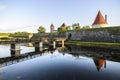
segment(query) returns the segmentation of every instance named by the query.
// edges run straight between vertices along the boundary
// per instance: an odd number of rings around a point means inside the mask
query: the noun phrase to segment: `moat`
[[[1,62],[0,64],[0,80],[120,80],[120,75],[119,77],[120,71],[120,51],[118,50],[114,50],[98,48],[87,47],[73,46],[56,47],[54,50],[53,47],[45,48],[44,47],[43,52],[34,52],[34,47],[31,47],[21,46],[20,56],[26,54],[25,57],[19,60],[17,59],[12,62],[12,61],[2,63],[4,62]],[[11,45],[0,45],[0,58],[2,58],[11,57],[10,46]],[[5,66],[1,66],[1,65],[3,65]],[[5,64],[10,64],[8,65]],[[32,55],[31,53],[32,51]]]

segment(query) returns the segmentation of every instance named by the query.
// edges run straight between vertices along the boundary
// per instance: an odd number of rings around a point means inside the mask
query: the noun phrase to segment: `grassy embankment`
[[[0,33],[0,41],[9,40],[11,39],[11,36],[10,38],[8,33]]]
[[[88,47],[95,47],[102,48],[106,48],[109,49],[107,48],[114,49],[119,49],[120,51],[120,43],[116,43],[102,42],[87,42],[73,41],[68,41],[64,44],[70,45],[74,45]]]

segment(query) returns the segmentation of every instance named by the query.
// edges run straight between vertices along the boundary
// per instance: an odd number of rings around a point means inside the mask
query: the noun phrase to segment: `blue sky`
[[[116,26],[120,25],[120,20],[119,22],[120,16],[120,0],[0,0],[0,32],[7,32],[24,31],[33,32],[37,32],[38,27],[42,25],[42,27],[43,25],[46,29],[48,33],[50,29],[50,25],[52,22],[55,26],[55,30],[56,29],[64,22],[68,25],[72,25],[74,23],[80,23],[81,26],[88,25],[92,26],[91,25],[93,22],[99,10],[103,13],[103,17],[106,13],[108,17],[108,22],[109,26]]]

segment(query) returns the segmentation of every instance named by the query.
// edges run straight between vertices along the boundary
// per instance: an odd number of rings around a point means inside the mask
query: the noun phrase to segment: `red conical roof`
[[[100,11],[99,11],[93,24],[91,25],[98,24],[107,24],[106,20],[105,20]]]

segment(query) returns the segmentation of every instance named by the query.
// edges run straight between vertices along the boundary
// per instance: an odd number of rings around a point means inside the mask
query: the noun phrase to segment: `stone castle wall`
[[[34,33],[32,39],[36,39],[47,38],[54,38],[58,37],[58,34],[49,34],[45,33],[41,34],[36,33],[35,35]]]
[[[69,40],[76,40],[90,42],[118,42],[119,44],[120,40],[120,27],[107,27],[105,28],[100,28],[86,29],[83,30],[82,28],[82,30],[74,31],[63,32],[59,34],[34,34],[34,37],[39,38],[47,37],[48,38],[63,37],[67,38]]]
[[[62,35],[71,40],[76,40],[90,42],[120,42],[120,27],[110,27],[108,28],[99,28],[91,29],[83,30],[75,31],[71,31],[61,34],[61,37]],[[66,37],[65,35],[66,33]]]

